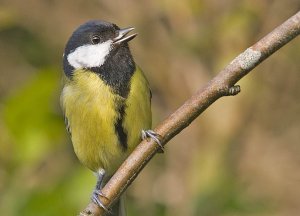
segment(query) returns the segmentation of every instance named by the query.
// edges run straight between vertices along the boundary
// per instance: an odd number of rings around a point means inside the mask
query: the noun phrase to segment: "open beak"
[[[120,44],[124,42],[128,42],[137,36],[137,33],[132,34],[127,36],[126,35],[133,30],[135,29],[132,27],[128,27],[130,28],[126,28],[118,30],[118,36],[113,39],[113,43],[116,44]]]

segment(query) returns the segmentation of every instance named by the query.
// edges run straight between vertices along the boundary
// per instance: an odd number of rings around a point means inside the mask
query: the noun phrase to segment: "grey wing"
[[[66,129],[70,136],[71,136],[71,130],[69,122],[66,116],[64,116],[65,126],[66,124]]]
[[[152,102],[152,91],[149,87],[150,96],[149,100],[150,98],[150,105]]]

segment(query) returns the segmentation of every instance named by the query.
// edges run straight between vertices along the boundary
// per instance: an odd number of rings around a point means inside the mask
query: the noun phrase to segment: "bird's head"
[[[70,77],[74,70],[79,69],[99,68],[105,63],[109,56],[112,56],[122,52],[126,58],[126,54],[127,55],[131,56],[127,43],[138,35],[136,33],[128,35],[134,28],[130,27],[121,29],[115,24],[103,21],[88,21],[82,25],[77,28],[73,33],[66,45],[64,55],[64,70],[66,75]]]

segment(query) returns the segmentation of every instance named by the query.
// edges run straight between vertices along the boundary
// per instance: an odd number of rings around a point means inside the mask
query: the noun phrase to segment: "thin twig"
[[[255,44],[247,49],[238,56],[204,87],[189,99],[178,109],[155,128],[155,132],[161,136],[161,142],[163,146],[171,139],[185,128],[206,109],[220,97],[237,94],[239,91],[239,86],[234,86],[238,81],[269,56],[300,34],[300,10],[285,22]],[[126,189],[136,177],[143,168],[156,153],[159,147],[153,140],[149,141],[143,140],[136,148],[128,158],[124,162],[102,190],[107,199],[99,197],[105,206],[110,206]],[[82,215],[96,216],[103,215],[103,209],[101,209],[95,204],[91,202],[81,214]]]

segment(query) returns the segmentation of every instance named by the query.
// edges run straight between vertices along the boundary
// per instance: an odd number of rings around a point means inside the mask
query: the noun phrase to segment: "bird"
[[[138,33],[128,34],[136,29],[132,27],[122,28],[113,23],[100,20],[90,20],[78,27],[72,34],[66,44],[63,56],[63,86],[60,99],[67,130],[70,135],[74,151],[80,162],[95,173],[97,177],[97,183],[91,197],[92,201],[113,215],[125,215],[121,202],[116,203],[111,210],[104,206],[99,197],[104,196],[101,190],[120,165],[143,139],[153,138],[163,149],[159,139],[159,135],[152,130],[151,98],[152,96],[148,81],[141,69],[135,62],[131,53],[128,42],[136,37]]]

